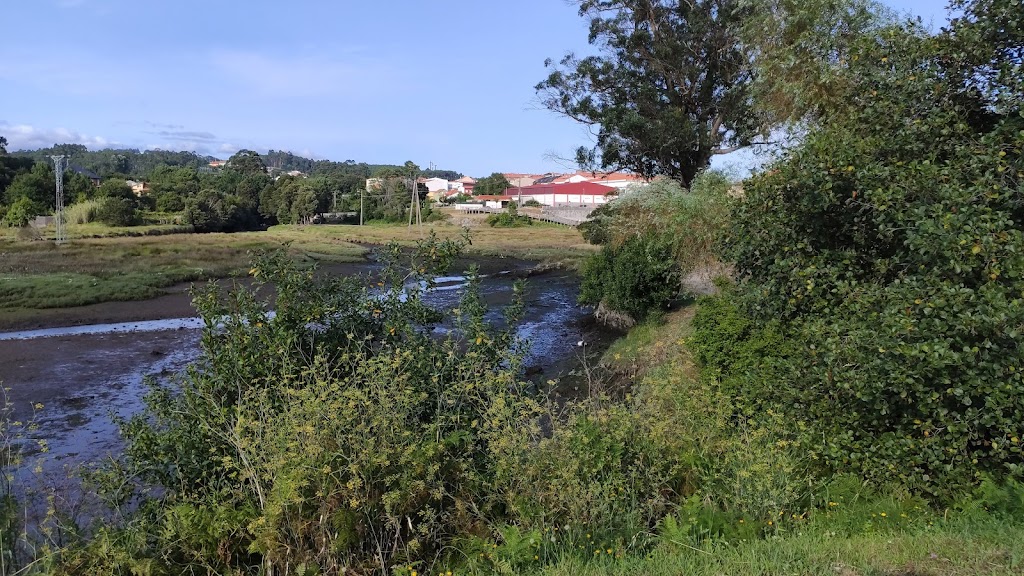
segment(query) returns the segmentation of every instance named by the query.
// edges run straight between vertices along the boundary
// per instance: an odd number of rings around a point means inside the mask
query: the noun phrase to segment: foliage
[[[580,226],[581,233],[592,244],[617,245],[630,238],[648,234],[660,236],[672,245],[673,257],[684,274],[696,269],[706,268],[719,260],[717,244],[727,227],[732,201],[728,195],[733,185],[730,177],[722,171],[705,170],[695,178],[689,192],[672,180],[660,179],[645,187],[633,191],[618,200],[602,205],[593,212],[590,219]]]
[[[1019,86],[989,84],[1014,79],[1013,73],[978,74],[974,63],[996,61],[1005,46],[988,44],[974,24],[963,23],[935,38],[913,26],[893,27],[881,35],[862,39],[842,71],[848,105],[837,111],[767,172],[750,180],[728,244],[743,282],[739,300],[754,325],[782,319],[781,331],[800,351],[779,361],[787,376],[773,382],[755,380],[747,398],[750,411],[780,405],[807,426],[802,445],[825,469],[850,471],[874,482],[897,481],[947,500],[981,479],[982,474],[1021,475],[1024,410],[1019,326],[1024,322],[1024,233],[1021,228],[1024,173],[1024,123]],[[993,10],[993,17],[1016,18],[1017,12]]]
[[[227,162],[227,169],[244,175],[249,174],[265,174],[267,171],[266,166],[262,158],[258,153],[251,150],[243,149],[230,157]]]
[[[103,224],[110,226],[131,226],[140,223],[138,211],[135,206],[134,197],[131,199],[123,197],[107,196],[101,198],[95,208],[95,220]]]
[[[603,245],[602,252],[592,257],[584,268],[580,302],[595,304],[603,300],[606,306],[641,319],[651,311],[663,310],[679,290],[681,277],[693,271],[710,269],[718,263],[716,245],[727,225],[731,201],[727,195],[732,183],[725,174],[707,170],[695,179],[691,191],[687,192],[672,180],[663,179],[594,210],[589,221],[580,226],[580,231],[589,242]]]
[[[21,573],[25,563],[22,549],[27,540],[24,522],[25,511],[18,499],[25,495],[15,493],[15,475],[24,475],[28,472],[23,466],[28,451],[33,447],[44,453],[47,449],[46,442],[41,440],[32,441],[31,438],[38,426],[33,416],[27,421],[13,421],[14,407],[9,398],[9,389],[0,382],[0,576],[11,576]],[[34,404],[34,411],[43,408],[43,404]]]
[[[225,194],[215,189],[206,189],[185,201],[184,218],[185,223],[191,225],[198,232],[228,232],[252,229],[258,226],[254,208],[243,200],[232,194]]]
[[[23,196],[16,200],[8,207],[3,219],[3,224],[9,227],[20,227],[25,226],[35,217],[45,212],[42,207],[35,203],[27,197]]]
[[[532,225],[532,220],[527,216],[519,214],[515,202],[510,202],[505,212],[498,214],[491,214],[486,218],[486,222],[492,227],[511,228]]]
[[[587,260],[582,271],[582,281],[579,299],[581,303],[595,305],[603,302],[613,310],[624,312],[637,319],[642,319],[652,312],[664,309],[678,291],[679,283],[678,269],[673,259],[671,244],[661,237],[652,233],[626,239],[622,244],[604,246],[601,252]]]
[[[712,156],[725,146],[748,145],[763,129],[751,107],[751,73],[740,32],[752,9],[747,3],[730,0],[703,0],[699,2],[615,0],[578,0],[579,14],[590,21],[589,42],[597,48],[600,54],[580,58],[571,53],[565,56],[547,78],[536,86],[546,107],[589,126],[599,125],[594,149],[579,148],[576,160],[583,166],[599,165],[603,169],[626,169],[647,177],[666,175],[688,187],[697,173],[707,167]]]
[[[149,537],[117,545],[134,561],[148,560],[175,571],[191,566],[220,571],[305,565],[333,573],[343,565],[385,571],[396,565],[432,563],[454,537],[485,530],[494,511],[491,449],[535,412],[535,404],[516,381],[518,345],[512,333],[491,328],[483,319],[485,311],[473,280],[459,308],[458,329],[439,341],[426,330],[438,316],[422,300],[423,290],[433,285],[433,274],[447,266],[460,248],[459,243],[429,239],[420,246],[414,260],[399,267],[402,251],[392,246],[381,256],[389,263],[372,289],[354,277],[329,279],[296,268],[280,253],[258,258],[252,270],[257,286],[224,294],[214,287],[196,294],[196,305],[205,321],[202,356],[180,385],[180,392],[155,387],[144,414],[123,425],[127,444],[125,473],[160,489],[161,496],[144,503],[136,520]],[[94,571],[106,563],[92,544],[66,552],[62,559],[69,571]],[[273,317],[255,290],[265,281],[276,287]],[[105,494],[117,502],[126,494],[108,490]]]
[[[755,0],[749,16],[743,24],[741,34],[746,44],[752,47],[751,59],[755,73],[752,82],[754,103],[759,115],[771,125],[788,127],[799,132],[801,128],[815,125],[828,114],[843,105],[846,86],[842,68],[853,56],[854,45],[862,38],[877,36],[899,19],[894,12],[876,0]]]
[[[107,149],[91,151],[82,145],[70,144],[60,144],[52,147],[29,151],[19,151],[18,155],[27,157],[38,163],[48,163],[50,155],[63,154],[71,156],[74,164],[97,173],[104,179],[118,174],[122,178],[144,178],[160,166],[185,167],[194,170],[204,167],[215,158],[185,151],[149,150],[142,151],[135,149]]]
[[[29,158],[4,154],[0,154],[0,200],[6,198],[5,191],[17,175],[31,170],[35,162]]]
[[[99,198],[116,198],[123,199],[134,202],[136,198],[131,188],[125,180],[112,178],[103,181],[96,190],[95,195]]]
[[[86,200],[74,204],[68,207],[66,211],[66,222],[69,224],[85,224],[96,221],[96,214],[101,202],[100,200]]]
[[[52,210],[55,206],[55,182],[52,169],[47,163],[38,163],[33,165],[29,171],[21,171],[13,179],[4,193],[5,204],[13,205],[23,198],[31,202],[33,206],[38,206],[41,211]]]
[[[478,179],[473,189],[473,196],[486,195],[504,195],[507,189],[512,186],[503,173],[493,173],[489,176]]]

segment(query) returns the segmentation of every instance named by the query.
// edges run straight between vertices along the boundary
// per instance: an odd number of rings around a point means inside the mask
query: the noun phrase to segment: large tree
[[[751,144],[765,130],[754,113],[751,91],[751,67],[741,41],[741,29],[751,8],[749,3],[733,0],[579,0],[579,14],[590,21],[589,43],[599,49],[599,54],[580,58],[570,52],[536,88],[545,107],[592,127],[597,136],[594,148],[579,148],[576,159],[582,166],[630,170],[645,176],[666,175],[688,186],[698,172],[708,165],[712,156]]]
[[[503,195],[507,189],[511,187],[510,183],[502,173],[492,173],[490,176],[479,179],[473,189],[474,195]]]
[[[576,0],[581,16],[590,20],[589,42],[599,53],[582,58],[570,53],[557,64],[547,61],[553,72],[536,87],[544,106],[590,127],[596,138],[595,146],[577,149],[576,160],[583,168],[626,169],[650,177],[664,174],[688,187],[697,173],[708,166],[713,155],[727,153],[761,141],[776,127],[820,119],[837,91],[835,72],[849,52],[849,45],[861,36],[877,32],[891,16],[872,0]]]
[[[243,149],[238,152],[229,158],[227,165],[229,170],[242,174],[258,173],[267,174],[266,166],[262,158],[258,153],[251,150]]]

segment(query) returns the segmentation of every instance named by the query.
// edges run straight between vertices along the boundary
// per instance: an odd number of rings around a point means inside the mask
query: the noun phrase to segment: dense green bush
[[[426,565],[444,557],[456,537],[487,532],[504,507],[493,487],[495,450],[538,412],[538,406],[517,379],[519,346],[513,333],[492,328],[484,320],[485,309],[473,279],[457,313],[458,329],[439,341],[427,329],[439,316],[422,301],[423,290],[433,285],[433,275],[453,260],[459,245],[430,239],[421,245],[413,262],[398,264],[404,253],[395,246],[382,255],[387,264],[378,286],[354,277],[328,279],[295,268],[281,253],[258,260],[251,271],[257,283],[270,282],[275,288],[274,317],[253,288],[224,293],[213,287],[197,294],[195,305],[206,322],[200,359],[176,389],[156,387],[147,400],[146,412],[123,425],[127,445],[124,463],[108,472],[98,491],[118,505],[147,493],[123,493],[124,479],[133,478],[161,495],[147,498],[128,529],[102,535],[64,553],[62,561],[69,571],[94,573],[127,568],[132,564],[102,554],[100,549],[117,549],[137,563],[145,559],[173,572],[199,566],[217,572],[304,565],[335,573],[341,567],[386,571],[397,565]],[[519,300],[507,314],[514,322]]]
[[[977,86],[973,64],[961,44],[971,38],[969,25],[952,36],[932,37],[914,28],[893,29],[860,45],[844,71],[850,102],[766,172],[750,180],[728,244],[743,284],[739,301],[753,326],[782,320],[782,331],[801,351],[788,359],[787,378],[755,384],[748,397],[755,404],[781,405],[808,425],[804,447],[828,469],[850,471],[877,482],[896,481],[943,496],[980,480],[982,473],[1021,475],[1024,462],[1020,438],[1024,435],[1024,353],[1019,345],[1024,318],[1024,120],[1020,85]],[[744,359],[746,342],[704,355]]]
[[[520,227],[528,225],[532,225],[532,220],[526,216],[518,214],[517,206],[514,202],[510,202],[506,211],[499,214],[491,214],[486,218],[486,222],[493,227]]]
[[[198,232],[230,232],[254,229],[258,227],[258,216],[255,206],[250,202],[231,194],[225,194],[213,189],[204,189],[194,196],[187,198],[184,204],[184,222],[194,228]]]
[[[686,191],[673,181],[659,180],[624,197],[595,209],[589,220],[580,226],[580,231],[590,243],[603,245],[601,253],[592,257],[584,266],[581,302],[595,304],[602,301],[611,308],[642,320],[649,312],[661,309],[679,292],[681,279],[690,272],[709,270],[718,264],[716,244],[726,225],[731,201],[727,193],[732,184],[729,178],[720,172],[706,171],[695,180],[691,191]]]
[[[43,211],[42,207],[35,203],[27,197],[22,196],[11,204],[7,209],[3,219],[3,224],[10,227],[21,227],[25,225],[36,216],[41,215]]]
[[[95,220],[109,226],[131,226],[139,223],[139,215],[134,200],[129,198],[108,196],[99,199],[95,209]]]
[[[663,309],[679,291],[678,268],[674,260],[671,243],[660,235],[649,234],[629,239],[622,244],[604,246],[600,253],[589,258],[584,265],[579,299],[581,303],[595,305],[603,302],[611,309],[629,314],[635,319],[642,319],[652,312]]]

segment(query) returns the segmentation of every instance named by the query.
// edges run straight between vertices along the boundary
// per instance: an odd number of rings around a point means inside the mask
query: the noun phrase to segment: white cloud
[[[345,60],[321,56],[303,56],[293,57],[271,56],[249,51],[222,51],[213,54],[212,61],[215,68],[229,78],[265,96],[276,97],[313,97],[347,95],[363,93],[369,90],[376,91],[389,77],[382,64],[365,61],[357,61],[355,57]]]
[[[81,144],[93,149],[97,149],[116,145],[116,143],[105,138],[97,136],[89,136],[82,133],[64,128],[41,128],[25,124],[12,124],[0,120],[0,134],[7,138],[10,150],[46,148],[56,144]]]

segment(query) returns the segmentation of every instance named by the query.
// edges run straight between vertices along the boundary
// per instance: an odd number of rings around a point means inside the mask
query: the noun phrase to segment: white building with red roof
[[[588,207],[604,204],[617,197],[620,190],[611,186],[590,182],[573,182],[560,184],[552,183],[521,187],[506,188],[505,195],[515,200],[520,204],[532,200],[546,206],[557,207]]]
[[[574,183],[590,182],[604,185],[619,189],[623,189],[633,184],[644,185],[649,184],[649,180],[635,174],[623,172],[615,172],[607,173],[583,171],[577,171],[577,172],[561,175],[551,179],[550,183],[558,185]]]

